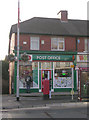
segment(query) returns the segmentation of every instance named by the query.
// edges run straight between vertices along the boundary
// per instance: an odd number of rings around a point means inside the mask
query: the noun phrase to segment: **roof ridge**
[[[67,19],[70,21],[89,21],[89,20],[85,20],[77,19]]]
[[[58,18],[54,18],[42,17],[32,17],[32,18],[25,20],[19,23],[23,23],[34,19],[45,19],[58,20],[62,20]],[[89,20],[85,20],[75,19],[68,19],[68,21],[87,21],[85,22],[89,21]],[[14,24],[11,26],[17,25],[17,24],[18,23]]]

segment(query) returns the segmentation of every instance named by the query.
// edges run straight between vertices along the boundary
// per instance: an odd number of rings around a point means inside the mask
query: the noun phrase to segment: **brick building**
[[[20,67],[19,65],[20,71],[20,85],[19,83],[20,92],[26,92],[26,85],[24,77],[24,73],[25,75],[28,70],[28,74],[32,76],[33,80],[32,84],[31,85],[31,91],[34,92],[42,92],[42,82],[46,77],[49,81],[50,77],[52,80],[52,90],[50,91],[56,92],[54,91],[65,92],[70,92],[72,88],[72,82],[73,84],[74,90],[75,92],[78,88],[78,79],[77,74],[78,74],[74,68],[72,72],[71,64],[72,65],[77,65],[77,53],[86,53],[87,55],[88,45],[88,39],[89,35],[87,31],[87,27],[88,21],[84,20],[72,20],[68,19],[68,15],[67,11],[60,11],[58,14],[60,18],[47,18],[35,17],[33,18],[20,23],[20,57],[25,51],[29,56],[29,61],[24,63],[20,59]],[[17,24],[13,25],[12,26],[10,32],[9,51],[10,55],[12,52],[16,57],[17,51],[16,52],[17,47]],[[11,87],[12,81],[14,84],[14,92],[16,92],[16,67],[17,63],[16,61],[12,63],[10,63],[9,73],[10,72],[10,88],[9,90],[11,94]]]

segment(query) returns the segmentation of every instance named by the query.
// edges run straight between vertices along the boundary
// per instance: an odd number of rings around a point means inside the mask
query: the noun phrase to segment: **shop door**
[[[41,90],[42,92],[43,82],[44,80],[48,80],[51,79],[51,70],[42,70],[41,73]]]
[[[88,71],[81,71],[81,98],[84,98],[89,97],[89,75]]]

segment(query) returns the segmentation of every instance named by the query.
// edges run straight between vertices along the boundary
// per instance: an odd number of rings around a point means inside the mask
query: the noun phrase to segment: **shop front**
[[[77,58],[77,63],[78,71],[77,69],[78,78],[77,79],[78,83],[78,87],[79,99],[81,100],[86,98],[89,97],[89,55],[86,53],[78,53]]]
[[[76,55],[65,55],[59,54],[55,55],[51,54],[28,54],[29,58],[29,61],[26,62],[20,61],[20,65],[19,68],[20,72],[19,87],[21,93],[25,93],[26,91],[26,83],[25,78],[28,74],[29,75],[32,77],[31,88],[31,92],[42,92],[43,85],[43,81],[46,80],[50,80],[50,79],[52,80],[52,84],[51,91],[54,92],[70,92],[73,86],[74,91],[76,91],[76,72],[73,68],[73,71],[71,65],[76,65],[76,61],[73,60],[73,58],[74,56],[76,60]],[[16,93],[16,67],[17,63],[15,62],[15,91]]]

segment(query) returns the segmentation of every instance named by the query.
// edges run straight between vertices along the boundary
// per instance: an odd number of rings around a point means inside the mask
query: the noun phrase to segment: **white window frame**
[[[40,41],[39,37],[30,37],[30,50],[39,50],[39,39]],[[33,41],[36,42],[37,42],[37,48],[34,49],[32,43],[33,45]]]
[[[51,40],[51,50],[54,51],[64,51],[65,49],[65,42],[64,38],[62,38],[52,37]],[[57,40],[57,49],[52,49],[52,41],[54,41]],[[63,42],[63,49],[59,49],[59,42]]]
[[[56,73],[54,73],[55,67],[55,62],[53,62],[53,89],[57,89],[62,88],[60,89],[68,88],[72,88],[72,83],[71,86],[67,87],[69,86],[65,87],[56,87],[55,84],[55,78],[54,74]],[[72,74],[73,75],[73,72],[71,67],[64,67],[64,70],[66,68],[70,68],[72,72]],[[73,81],[73,89],[74,87],[74,79]],[[70,66],[71,65],[74,63],[70,62]],[[71,83],[72,81],[72,76],[70,78],[71,78]],[[66,78],[66,77],[65,76],[65,78]],[[74,78],[75,77],[73,77],[73,78]]]

